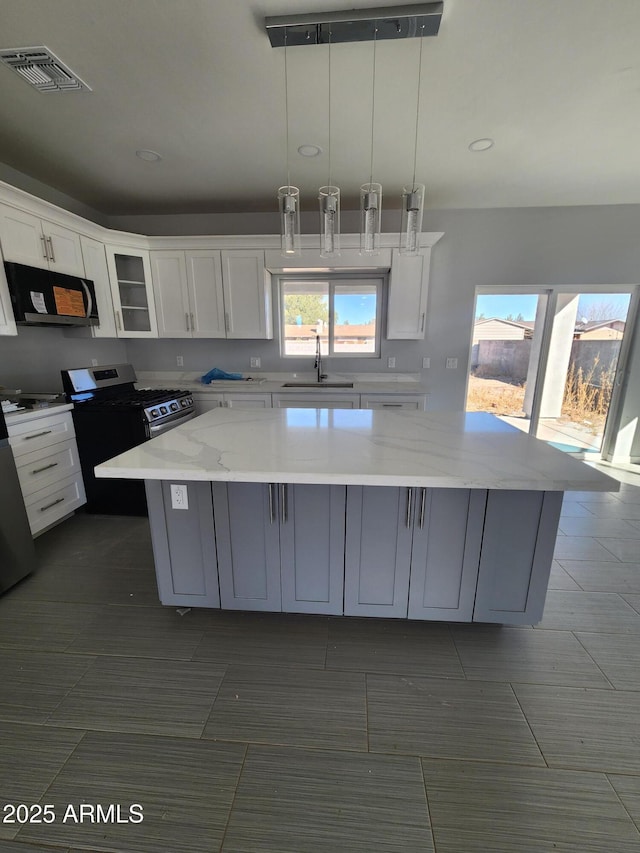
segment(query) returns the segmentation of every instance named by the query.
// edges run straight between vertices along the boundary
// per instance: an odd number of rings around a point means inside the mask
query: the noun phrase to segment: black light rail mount
[[[286,46],[355,42],[396,39],[438,35],[443,9],[443,1],[403,6],[292,15],[265,18],[265,25],[272,47],[284,47],[286,38]]]

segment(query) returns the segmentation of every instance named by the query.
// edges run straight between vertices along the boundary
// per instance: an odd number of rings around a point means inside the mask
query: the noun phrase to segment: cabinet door
[[[4,260],[45,269],[49,269],[49,256],[48,249],[42,229],[41,220],[37,217],[7,205],[1,204],[0,209],[0,238]]]
[[[282,608],[285,612],[343,614],[345,515],[346,486],[286,484],[279,486]]]
[[[425,334],[430,252],[428,248],[416,256],[401,255],[398,250],[393,250],[389,285],[387,331],[387,339],[423,339]]]
[[[451,621],[472,621],[486,501],[486,490],[446,489],[417,489],[412,550],[409,605],[408,616],[414,619],[437,619]]]
[[[223,279],[226,334],[229,339],[269,339],[273,338],[271,311],[270,279],[265,270],[264,251],[222,251]]]
[[[214,514],[218,559],[221,604],[223,608],[266,611],[281,611],[279,527],[276,487],[271,484],[247,483],[213,483]]]
[[[542,618],[563,496],[563,492],[520,491],[490,490],[488,494],[474,615],[474,621],[531,625]]]
[[[187,283],[187,275],[184,251],[155,251],[150,253],[154,296],[159,337],[191,338],[191,322]]]
[[[116,318],[117,337],[140,338],[158,337],[149,255],[147,251],[108,245],[106,249],[113,301]]]
[[[338,409],[360,409],[360,394],[334,394],[330,391],[313,393],[277,394],[272,395],[274,408],[315,408]]]
[[[360,407],[364,409],[407,409],[424,411],[426,408],[426,395],[422,394],[408,394],[399,395],[388,394],[384,395],[361,395],[360,402]]]
[[[117,337],[114,312],[107,264],[104,245],[98,241],[81,235],[81,245],[86,277],[94,282],[99,319],[99,326],[90,326],[92,337],[108,337],[113,338]]]
[[[192,394],[196,416],[200,415],[224,405],[224,399],[222,394]]]
[[[224,406],[231,408],[271,408],[271,394],[245,394],[239,393],[237,395],[226,393],[224,395]]]
[[[219,250],[186,252],[186,269],[189,300],[191,335],[195,338],[226,338],[221,255]]]
[[[0,335],[17,335],[17,327],[14,318],[13,310],[2,259],[2,254],[0,251]]]
[[[414,498],[412,489],[391,487],[372,487],[348,486],[347,492],[344,613],[348,615],[395,617],[407,617],[408,603]]]
[[[145,481],[146,490],[159,596],[162,603],[168,605],[220,607],[211,489],[211,484],[206,482],[185,484],[187,489],[187,509],[172,509],[171,482]]]
[[[53,271],[81,277],[85,276],[85,271],[81,247],[80,235],[68,229],[53,223],[43,220],[42,227],[49,254],[49,267]]]

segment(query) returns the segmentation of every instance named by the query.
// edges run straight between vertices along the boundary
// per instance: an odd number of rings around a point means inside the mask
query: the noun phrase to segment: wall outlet
[[[422,367],[425,368],[430,368],[430,357],[424,357],[422,361]]]
[[[251,357],[250,362],[251,369],[252,368],[260,368],[261,366],[261,358],[259,357]]]
[[[449,369],[456,369],[458,365],[458,359],[456,358],[447,358],[446,361],[446,368]]]
[[[178,367],[183,367],[184,365],[184,363],[183,356],[179,355],[176,358],[176,363]]]
[[[186,484],[171,484],[170,487],[172,509],[181,510],[188,510],[188,493]]]
[[[394,357],[389,357],[388,360],[388,368],[395,368],[396,366],[396,358]]]

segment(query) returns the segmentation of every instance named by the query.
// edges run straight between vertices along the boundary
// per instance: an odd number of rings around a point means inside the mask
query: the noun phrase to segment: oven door
[[[196,413],[193,410],[171,419],[166,420],[160,423],[150,424],[148,427],[151,439],[157,436],[194,418]]]

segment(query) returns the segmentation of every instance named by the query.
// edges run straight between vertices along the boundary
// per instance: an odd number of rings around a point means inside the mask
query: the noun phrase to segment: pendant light
[[[340,254],[340,191],[338,187],[332,185],[331,162],[331,31],[329,31],[328,48],[328,185],[319,188],[320,228],[320,256],[325,257],[332,257]]]
[[[291,185],[289,167],[289,131],[287,53],[287,33],[285,28],[284,41],[285,108],[286,140],[286,153],[287,185],[279,188],[278,193],[281,227],[281,253],[289,257],[301,254],[300,228],[300,193],[298,188]]]
[[[420,235],[422,226],[425,186],[415,182],[416,168],[418,135],[420,100],[422,56],[424,28],[423,25],[420,40],[418,74],[417,97],[414,151],[413,178],[410,186],[403,187],[402,202],[402,215],[400,237],[400,253],[407,255],[416,255],[419,249]]]
[[[361,254],[373,255],[379,253],[380,243],[382,194],[382,185],[373,181],[374,130],[375,110],[376,45],[378,28],[377,21],[374,25],[373,52],[371,127],[370,171],[368,183],[362,185],[360,189],[360,209],[361,213],[360,242],[360,250]]]

